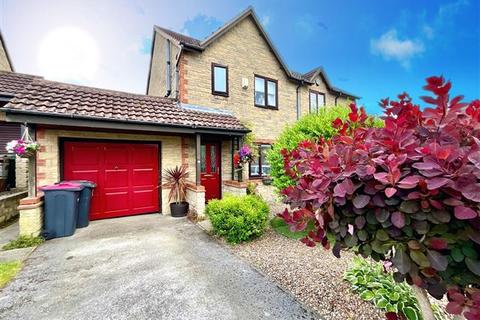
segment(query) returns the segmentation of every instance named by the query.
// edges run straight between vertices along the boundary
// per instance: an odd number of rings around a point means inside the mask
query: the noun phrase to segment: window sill
[[[224,92],[218,92],[212,91],[212,95],[225,97],[229,97],[229,94]]]
[[[255,104],[255,107],[266,109],[274,110],[278,110],[279,109],[278,107],[268,106]]]

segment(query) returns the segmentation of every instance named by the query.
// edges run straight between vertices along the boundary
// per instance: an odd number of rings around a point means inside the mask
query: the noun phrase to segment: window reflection
[[[200,149],[201,167],[201,172],[206,172],[206,145],[201,145]]]
[[[211,173],[216,173],[217,169],[216,153],[216,149],[214,145],[213,144],[210,148],[210,167]]]

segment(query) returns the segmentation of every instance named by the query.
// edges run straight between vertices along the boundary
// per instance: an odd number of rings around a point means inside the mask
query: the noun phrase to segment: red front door
[[[201,145],[201,183],[205,188],[205,195],[206,201],[212,199],[216,199],[220,198],[220,152],[218,143],[205,143]]]
[[[98,185],[94,190],[90,213],[90,220],[155,212],[159,212],[159,205],[158,186],[159,182],[158,163],[158,144],[137,144],[94,142],[64,142],[64,151],[63,180],[89,180],[94,182]]]

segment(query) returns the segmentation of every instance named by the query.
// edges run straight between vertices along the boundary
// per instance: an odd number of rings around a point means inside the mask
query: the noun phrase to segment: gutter
[[[57,125],[61,125],[58,119],[62,119],[66,120],[64,125],[80,127],[85,126],[95,128],[101,128],[98,124],[102,122],[112,124],[103,127],[109,129],[121,129],[128,130],[125,125],[129,126],[130,130],[145,131],[151,130],[156,131],[176,133],[194,133],[198,132],[205,133],[242,136],[252,130],[246,129],[225,129],[214,127],[206,127],[195,125],[190,126],[175,124],[168,124],[150,123],[137,120],[119,119],[112,119],[96,117],[91,117],[79,116],[74,114],[64,115],[34,111],[28,111],[5,108],[0,108],[7,113],[7,122],[27,122],[43,124]]]
[[[301,112],[301,102],[299,90],[303,85],[304,83],[303,79],[302,81],[300,81],[296,89],[296,94],[297,114],[297,120],[301,119],[300,118]]]
[[[169,97],[171,93],[171,58],[170,60],[171,52],[171,43],[169,39],[166,39],[166,87],[167,91],[166,92],[165,97]]]

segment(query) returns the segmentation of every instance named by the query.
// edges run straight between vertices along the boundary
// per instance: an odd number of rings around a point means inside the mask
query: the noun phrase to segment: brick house
[[[7,154],[6,148],[6,144],[13,139],[19,139],[21,135],[21,125],[17,123],[0,123],[0,192],[4,189],[19,188],[24,190],[27,186],[27,171],[25,158],[23,159]],[[13,72],[14,68],[1,31],[0,32],[0,71],[8,71]],[[8,97],[13,96],[12,88],[15,84],[13,83],[8,86],[0,87],[0,107],[6,104]]]
[[[288,69],[260,24],[253,10],[249,8],[205,40],[200,41],[155,26],[151,63],[146,95],[134,94],[50,81],[37,76],[26,75],[8,71],[0,71],[0,125],[24,124],[41,146],[31,167],[30,196],[21,202],[20,230],[22,234],[39,234],[42,227],[43,199],[38,187],[64,180],[91,180],[97,183],[90,214],[90,219],[97,219],[158,212],[169,214],[168,187],[162,184],[162,173],[165,169],[183,165],[187,166],[190,173],[187,194],[189,205],[202,215],[207,201],[214,198],[221,198],[224,193],[245,194],[247,184],[234,181],[233,156],[245,134],[253,130],[261,150],[266,151],[285,125],[292,123],[301,116],[328,104],[337,104],[356,97],[332,86],[321,67],[303,75]],[[253,179],[268,175],[268,165],[261,156],[244,175]]]
[[[354,100],[358,97],[333,86],[322,68],[318,67],[304,74],[289,69],[260,23],[252,7],[250,7],[202,41],[158,26],[154,27],[151,59],[147,87],[147,94],[178,99],[181,103],[230,111],[251,129],[259,146],[259,155],[251,165],[248,175],[251,180],[268,175],[269,166],[266,162],[264,155],[285,126],[293,123],[302,116],[316,111],[321,107],[347,103],[347,100]],[[230,165],[225,153],[221,155],[226,167]],[[229,146],[225,144],[223,151],[230,150]]]

